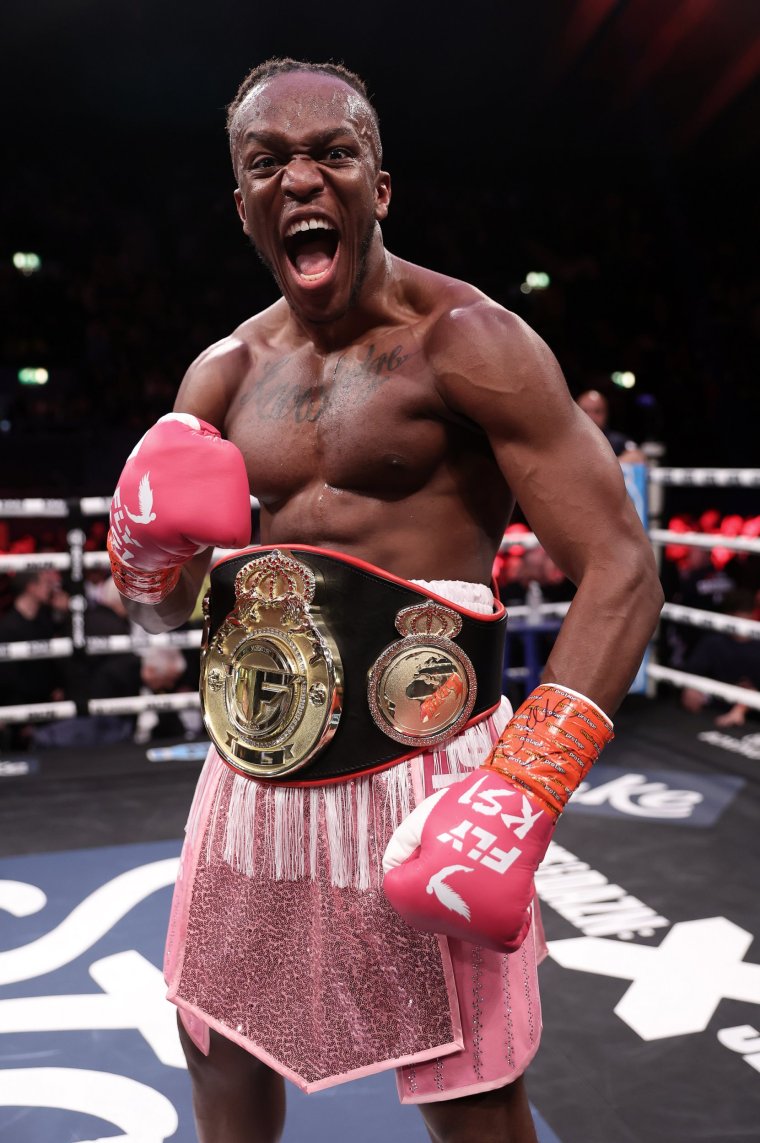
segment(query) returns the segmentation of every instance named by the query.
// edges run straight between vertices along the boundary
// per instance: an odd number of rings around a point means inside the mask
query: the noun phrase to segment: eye
[[[276,160],[270,155],[263,155],[252,160],[249,165],[249,169],[256,171],[265,171],[273,169],[276,165]]]
[[[329,161],[340,161],[346,159],[350,159],[352,155],[348,148],[341,146],[337,146],[335,147],[331,147],[327,152],[326,156]]]

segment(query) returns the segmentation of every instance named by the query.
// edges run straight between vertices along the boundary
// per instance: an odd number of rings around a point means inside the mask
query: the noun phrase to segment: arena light
[[[548,288],[550,284],[550,278],[548,274],[544,272],[532,271],[526,274],[525,281],[520,285],[520,289],[524,294],[528,294],[535,290],[542,290]]]
[[[14,252],[12,259],[14,267],[21,273],[27,276],[37,272],[41,269],[41,259],[36,253],[30,252]]]
[[[28,367],[18,370],[18,381],[23,385],[46,385],[49,379],[49,374],[47,369],[40,367]]]
[[[611,381],[617,386],[626,389],[632,389],[636,383],[636,378],[634,373],[629,371],[616,371],[611,374]]]

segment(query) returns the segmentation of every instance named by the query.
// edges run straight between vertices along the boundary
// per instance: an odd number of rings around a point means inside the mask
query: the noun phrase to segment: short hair
[[[270,78],[290,73],[301,72],[324,75],[339,79],[357,92],[365,103],[370,114],[372,134],[372,141],[378,165],[382,164],[382,149],[379,126],[379,116],[370,96],[365,83],[358,74],[346,68],[343,64],[330,61],[319,63],[286,57],[281,58],[273,57],[251,69],[242,81],[233,100],[227,107],[226,127],[231,149],[233,145],[232,128],[235,117],[240,107],[252,90]]]
[[[33,569],[15,572],[10,579],[10,586],[12,598],[16,600],[40,580],[43,569]]]

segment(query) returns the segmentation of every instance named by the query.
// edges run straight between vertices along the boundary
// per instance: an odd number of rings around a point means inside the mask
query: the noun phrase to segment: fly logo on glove
[[[134,515],[126,505],[122,504],[120,487],[116,488],[112,501],[111,512],[110,544],[114,552],[126,563],[134,558],[133,546],[140,549],[141,545],[130,529],[129,522],[125,520],[125,514],[133,523],[142,524],[152,523],[156,518],[156,513],[152,510],[153,494],[149,481],[149,472],[140,481],[139,491],[140,515]]]
[[[473,812],[488,816],[498,816],[506,827],[516,826],[515,835],[523,840],[542,811],[533,812],[531,805],[526,796],[522,795],[520,811],[517,815],[504,812],[506,799],[515,797],[517,792],[508,788],[498,789],[481,789],[486,783],[486,776],[482,776],[480,780],[466,790],[459,799],[459,804],[472,806]]]
[[[516,950],[529,932],[534,873],[544,856],[561,809],[612,734],[612,724],[592,702],[573,692],[554,686],[541,686],[528,698],[505,729],[497,745],[478,771],[424,800],[394,832],[384,855],[385,891],[392,905],[414,927],[458,938],[503,952]]]

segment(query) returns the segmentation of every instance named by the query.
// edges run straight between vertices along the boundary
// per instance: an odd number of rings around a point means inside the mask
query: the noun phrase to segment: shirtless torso
[[[244,452],[253,492],[261,504],[261,542],[297,542],[336,548],[409,578],[445,578],[488,582],[495,552],[512,508],[513,498],[497,465],[485,430],[450,408],[443,395],[444,380],[432,357],[452,306],[492,306],[473,288],[392,259],[404,296],[388,319],[345,347],[324,354],[307,339],[293,335],[291,313],[283,301],[241,326],[233,336],[209,350],[190,373],[176,403],[179,410],[192,412],[216,425]]]

